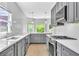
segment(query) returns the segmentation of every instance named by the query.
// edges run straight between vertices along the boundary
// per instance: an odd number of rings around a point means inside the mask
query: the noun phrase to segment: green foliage
[[[40,24],[42,23],[39,24],[36,26],[37,32],[44,32],[44,24]]]

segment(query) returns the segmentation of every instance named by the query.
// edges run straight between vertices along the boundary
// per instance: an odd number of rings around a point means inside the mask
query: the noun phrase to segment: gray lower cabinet
[[[15,52],[14,53],[15,49],[14,51],[14,45],[11,46],[5,50],[0,53],[0,56],[14,56]]]
[[[24,56],[25,54],[25,38],[23,38],[23,39],[16,43],[15,46],[15,56]]]
[[[64,46],[62,46],[62,56],[79,56],[79,54],[76,53],[68,48]]]
[[[24,56],[26,52],[25,50],[26,50],[25,46],[26,48],[25,39],[26,38],[23,38],[22,43],[22,56]]]
[[[57,56],[61,56],[62,54],[62,48],[61,44],[57,42]]]
[[[45,34],[31,34],[31,38],[30,43],[46,43],[46,41]]]
[[[17,46],[18,50],[17,52],[19,57],[20,56],[22,55],[22,41],[20,41],[17,43],[18,47]]]
[[[79,56],[79,54],[78,54],[70,49],[61,44],[57,42],[57,56]]]
[[[28,49],[30,42],[30,35],[28,35],[25,39],[26,51]]]

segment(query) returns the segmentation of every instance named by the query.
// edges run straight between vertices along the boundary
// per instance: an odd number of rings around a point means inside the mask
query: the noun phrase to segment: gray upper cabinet
[[[55,15],[59,12],[60,12],[61,9],[65,6],[67,6],[67,22],[70,23],[78,22],[79,20],[79,10],[78,12],[79,6],[79,2],[57,2],[53,8],[51,10],[51,23],[52,27],[55,26],[57,26],[57,20],[56,19],[57,15]]]
[[[76,2],[76,22],[79,22],[79,2]]]
[[[53,8],[51,10],[51,23],[52,27],[55,26],[57,26],[56,13],[60,11],[63,7],[67,5],[67,3],[65,2],[57,2]]]
[[[67,22],[70,22],[68,23],[73,22],[71,23],[75,22],[76,16],[76,3],[74,2],[67,2]]]
[[[52,26],[56,26],[57,25],[56,22],[56,5],[52,8],[51,13],[51,24]]]

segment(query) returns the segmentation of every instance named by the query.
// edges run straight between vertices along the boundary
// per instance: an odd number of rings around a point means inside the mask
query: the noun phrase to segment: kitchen
[[[79,33],[79,10],[78,12],[79,6],[79,2],[0,2],[0,56],[79,56],[79,39],[78,41]]]

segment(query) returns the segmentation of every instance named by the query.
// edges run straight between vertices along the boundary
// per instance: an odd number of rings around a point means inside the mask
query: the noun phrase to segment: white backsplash
[[[63,26],[59,26],[54,28],[54,31],[52,31],[52,35],[61,35],[65,36],[63,35],[75,38],[79,38],[79,23],[69,23],[71,24],[66,24]]]

